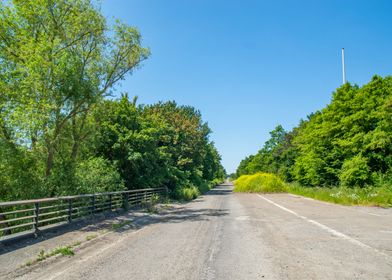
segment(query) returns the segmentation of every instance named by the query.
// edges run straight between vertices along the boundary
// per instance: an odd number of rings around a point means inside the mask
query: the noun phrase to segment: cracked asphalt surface
[[[98,239],[91,245],[76,251],[75,256],[58,258],[54,261],[40,264],[24,274],[12,274],[12,279],[168,279],[248,279],[392,279],[392,210],[372,207],[349,207],[330,204],[288,194],[240,194],[232,192],[232,184],[218,186],[205,195],[189,203],[170,206],[159,214],[152,215],[138,220],[133,227],[126,227],[120,231],[108,234]]]

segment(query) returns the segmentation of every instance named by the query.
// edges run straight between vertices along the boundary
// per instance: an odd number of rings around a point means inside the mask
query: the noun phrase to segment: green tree
[[[306,186],[363,186],[376,183],[381,184],[377,178],[389,178],[392,171],[392,77],[381,78],[375,75],[370,82],[362,87],[347,83],[334,92],[331,103],[321,110],[308,116],[307,120],[300,122],[299,126],[287,133],[279,126],[271,134],[271,138],[257,154],[246,158],[237,169],[237,175],[252,174],[259,171],[276,173],[288,181],[295,180]]]
[[[48,182],[52,181],[53,169],[66,166],[66,170],[55,171],[56,175],[71,169],[76,163],[80,147],[86,139],[86,128],[91,109],[106,96],[110,95],[114,85],[137,67],[149,54],[149,50],[141,46],[141,37],[136,29],[118,21],[114,26],[108,26],[97,5],[88,0],[33,0],[19,1],[15,0],[0,2],[0,89],[2,93],[0,100],[0,134],[2,143],[12,149],[18,150],[34,159],[36,171],[43,173],[37,177],[46,177]],[[49,194],[53,195],[56,191],[55,186],[49,186]],[[17,165],[12,168],[18,169]]]

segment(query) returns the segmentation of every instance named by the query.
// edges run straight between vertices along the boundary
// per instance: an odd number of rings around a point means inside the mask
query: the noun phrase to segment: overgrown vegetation
[[[221,180],[226,176],[220,161],[220,157],[214,145],[209,139],[210,129],[202,119],[200,112],[189,106],[180,106],[173,102],[160,103],[151,105],[137,105],[137,98],[131,99],[125,94],[120,99],[113,99],[114,88],[118,82],[138,68],[149,55],[149,49],[142,46],[140,33],[136,29],[119,21],[113,26],[109,25],[100,12],[98,4],[89,0],[64,0],[48,1],[38,0],[15,1],[0,1],[0,191],[0,200],[13,200],[52,196],[166,186],[172,194],[180,198],[194,196],[195,189],[204,189],[215,180]]]
[[[124,226],[128,226],[132,225],[132,222],[128,220],[124,220],[126,221],[122,221],[117,223],[113,223],[112,226],[112,230],[116,230],[115,231],[120,229],[124,227]]]
[[[189,201],[196,198],[200,195],[200,192],[198,188],[194,186],[186,186],[188,187],[180,188],[176,189],[174,193],[174,197],[177,199],[182,200]]]
[[[157,206],[157,205],[161,199],[159,195],[155,194],[154,194],[149,198],[151,199],[143,200],[142,201],[142,207],[146,209],[147,211],[148,212],[152,214],[156,214],[159,212]]]
[[[265,193],[282,192],[286,192],[286,187],[284,182],[277,176],[273,174],[265,173],[258,173],[251,175],[244,175],[239,177],[234,183],[235,184],[234,191],[237,192],[254,192]]]
[[[308,187],[302,186],[298,183],[294,182],[288,184],[283,182],[284,181],[274,174],[264,173],[258,173],[251,175],[243,175],[234,181],[234,192],[267,193],[286,192],[324,201],[329,202],[346,205],[364,205],[371,206],[392,207],[392,186],[374,187],[369,186],[362,188],[358,187],[350,188],[344,186],[338,187]]]
[[[94,239],[98,237],[98,234],[90,234],[88,235],[87,235],[85,239],[87,240],[85,241],[89,241]]]
[[[296,194],[324,201],[346,205],[364,205],[371,206],[392,207],[392,187],[366,187],[362,188],[356,187],[355,188],[339,187],[328,188],[324,187],[313,187],[311,188],[302,186],[297,183],[292,183],[286,189],[291,193]]]
[[[50,257],[58,255],[65,256],[74,256],[73,246],[74,247],[80,246],[81,242],[77,242],[74,244],[69,246],[65,246],[56,248],[50,252],[48,253],[45,252],[45,250],[41,250],[36,258],[33,260],[28,261],[25,265],[28,266],[30,266],[34,264],[45,260]]]
[[[287,132],[279,125],[270,133],[271,137],[259,152],[244,159],[240,164],[234,177],[261,172],[274,173],[287,182],[294,182],[302,186],[293,188],[293,192],[300,192],[316,198],[333,195],[327,200],[337,202],[388,205],[392,192],[391,188],[392,184],[392,77],[383,78],[375,75],[370,82],[362,87],[347,83],[334,91],[331,103],[325,108],[308,116],[306,120],[301,120],[298,126]],[[332,198],[344,194],[340,200]],[[362,196],[364,199],[355,199]]]

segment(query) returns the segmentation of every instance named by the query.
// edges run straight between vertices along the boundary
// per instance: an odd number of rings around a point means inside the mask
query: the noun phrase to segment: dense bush
[[[36,156],[26,149],[22,148],[16,149],[6,144],[0,139],[0,201],[4,201],[14,199],[22,199],[27,197],[36,198],[45,194],[45,190],[43,188],[44,180],[42,179],[43,167],[37,159]]]
[[[257,154],[249,156],[242,161],[237,169],[236,176],[261,172],[268,172],[276,174],[287,181],[295,181],[305,186],[318,187],[331,187],[336,186],[355,187],[378,186],[378,178],[388,176],[392,173],[392,77],[382,78],[376,75],[369,83],[361,87],[347,83],[334,92],[331,103],[322,110],[310,115],[291,131],[287,133],[280,125],[271,133],[271,137]]]
[[[225,176],[225,172],[220,162],[221,158],[213,143],[207,139],[211,129],[202,121],[200,112],[189,106],[179,106],[174,102],[161,103],[145,106],[136,106],[136,100],[130,101],[126,95],[119,100],[113,101],[106,101],[96,109],[96,122],[99,126],[96,138],[96,154],[113,162],[119,171],[128,189],[163,186],[167,187],[172,191],[191,186],[206,189],[206,185],[217,179],[222,180]]]
[[[368,164],[368,160],[359,154],[352,158],[346,159],[343,163],[339,177],[342,186],[354,186],[363,187],[369,180],[370,176],[370,172]]]
[[[251,175],[243,175],[234,181],[234,192],[252,192],[267,193],[282,192],[286,191],[286,187],[284,182],[277,176],[273,174],[265,173],[259,173],[261,172]]]
[[[70,192],[75,193],[91,193],[106,192],[123,190],[125,189],[123,180],[114,165],[109,161],[99,157],[97,158],[90,158],[79,163],[78,163],[75,174],[75,188],[71,189]]]
[[[184,187],[179,187],[174,190],[174,194],[173,197],[179,200],[182,200],[189,201],[196,198],[200,195],[200,192],[198,188],[194,186],[186,186]]]

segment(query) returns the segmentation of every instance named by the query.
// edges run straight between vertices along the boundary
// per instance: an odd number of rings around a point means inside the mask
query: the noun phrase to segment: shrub
[[[179,200],[182,200],[189,201],[196,198],[200,195],[200,192],[198,188],[194,186],[185,186],[187,187],[177,188],[175,189],[174,194],[175,198]]]
[[[95,158],[91,158],[82,162],[78,164],[75,175],[76,181],[76,193],[93,193],[98,192],[117,191],[124,190],[124,183],[116,169],[109,161],[99,157]]]
[[[234,188],[234,192],[260,192],[265,193],[282,192],[286,192],[286,187],[284,182],[280,178],[273,174],[265,173],[257,173],[252,175],[245,175],[241,176],[236,180],[234,182],[235,187]]]
[[[386,174],[380,173],[375,173],[377,172],[372,173],[371,178],[372,184],[373,182],[374,187],[390,189],[392,192],[392,170],[388,173],[384,173]]]
[[[199,185],[198,184],[198,189],[201,195],[202,194],[203,194],[209,191],[213,186],[214,185],[210,182],[205,182],[207,181],[203,182]]]
[[[370,171],[368,166],[367,159],[360,154],[344,161],[339,178],[342,185],[350,187],[364,187],[369,181],[370,175]]]

